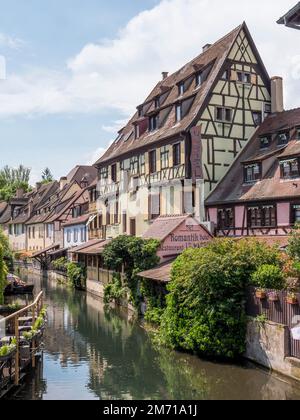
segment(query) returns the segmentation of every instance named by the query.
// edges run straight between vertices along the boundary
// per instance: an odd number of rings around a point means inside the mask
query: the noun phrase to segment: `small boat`
[[[4,296],[21,295],[32,294],[34,289],[34,285],[27,284],[24,282],[18,277],[12,274],[8,274],[7,278],[8,284],[4,292]]]

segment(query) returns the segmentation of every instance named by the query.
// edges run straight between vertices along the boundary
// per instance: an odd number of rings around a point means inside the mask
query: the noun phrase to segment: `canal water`
[[[207,362],[193,356],[165,350],[155,350],[148,335],[132,317],[125,312],[105,308],[102,301],[86,294],[69,289],[53,280],[38,277],[29,279],[35,282],[35,293],[43,289],[48,307],[48,323],[44,339],[44,352],[42,360],[33,374],[29,377],[17,395],[12,396],[11,399],[36,400],[95,400],[134,399],[145,400],[176,399],[183,400],[226,399],[273,400],[300,399],[300,385],[289,380],[266,372],[250,364],[240,366]]]

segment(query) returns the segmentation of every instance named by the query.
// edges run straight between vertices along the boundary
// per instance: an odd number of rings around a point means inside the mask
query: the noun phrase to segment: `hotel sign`
[[[208,242],[212,240],[212,235],[207,231],[205,227],[200,224],[194,219],[191,217],[185,221],[177,228],[171,233],[167,237],[162,243],[160,247],[158,252],[158,256],[163,259],[181,254],[185,250],[189,248],[199,248],[205,246]]]

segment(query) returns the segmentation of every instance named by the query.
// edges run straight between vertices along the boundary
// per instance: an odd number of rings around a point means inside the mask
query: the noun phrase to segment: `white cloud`
[[[22,39],[9,36],[5,34],[1,33],[0,34],[0,47],[3,48],[7,48],[15,50],[18,50],[22,48],[25,44],[25,43]]]
[[[100,112],[105,109],[111,109],[127,117],[146,96],[160,78],[162,71],[174,71],[200,52],[204,44],[215,41],[246,19],[251,32],[271,75],[281,75],[285,77],[287,107],[297,106],[300,93],[300,59],[298,54],[299,34],[294,30],[290,30],[276,24],[278,18],[294,5],[295,0],[286,1],[278,0],[253,0],[249,3],[238,0],[229,0],[225,3],[218,0],[162,0],[159,5],[134,17],[119,33],[117,38],[87,45],[74,57],[67,60],[66,68],[58,72],[41,69],[32,69],[26,74],[10,74],[5,82],[0,82],[0,116],[31,115],[62,113],[91,113]],[[102,128],[109,132],[117,131],[118,121]]]

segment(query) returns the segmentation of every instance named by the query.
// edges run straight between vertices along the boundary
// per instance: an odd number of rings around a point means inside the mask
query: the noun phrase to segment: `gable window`
[[[181,143],[178,143],[173,146],[173,165],[174,167],[182,165],[181,164]]]
[[[178,86],[178,90],[179,96],[182,96],[184,94],[185,90],[185,84],[184,82],[180,82]]]
[[[101,168],[100,171],[100,177],[101,181],[103,179],[108,179],[108,167],[103,167],[105,168]]]
[[[178,122],[182,120],[182,104],[177,104],[176,107],[176,121]]]
[[[289,139],[289,132],[283,132],[278,134],[278,145],[284,145],[288,143]]]
[[[260,138],[260,148],[263,149],[268,148],[270,146],[271,142],[271,136],[264,136]]]
[[[280,162],[280,166],[281,178],[285,179],[296,178],[300,176],[299,169],[299,159],[297,158],[293,158],[295,159],[291,159],[283,161]]]
[[[276,209],[274,205],[267,205],[265,206],[262,205],[258,206],[248,207],[248,214],[247,212],[248,227],[252,228],[267,227],[276,227],[277,224],[276,219]]]
[[[228,69],[223,73],[222,78],[222,80],[230,80],[230,70]]]
[[[169,151],[168,146],[166,146],[161,149],[161,169],[165,169],[169,167]]]
[[[246,72],[237,72],[238,81],[245,84],[251,84],[251,74]]]
[[[255,111],[252,113],[253,117],[254,125],[257,126],[261,125],[262,121],[262,113],[258,111]]]
[[[261,165],[257,163],[255,164],[245,165],[244,170],[244,179],[245,183],[250,183],[255,182],[261,179]]]
[[[234,228],[234,211],[232,207],[230,208],[223,208],[218,210],[218,229],[225,229]]]
[[[232,110],[231,108],[221,107],[216,107],[216,118],[218,121],[227,122],[231,122],[232,120]]]
[[[118,182],[117,181],[117,168],[116,164],[115,164],[111,166],[111,178],[114,183]]]
[[[154,174],[156,171],[157,164],[156,159],[156,150],[152,150],[154,151],[149,152],[149,168],[150,174]]]
[[[153,116],[152,115],[149,119],[149,131],[154,131],[158,128],[158,124],[159,116],[157,115]]]

